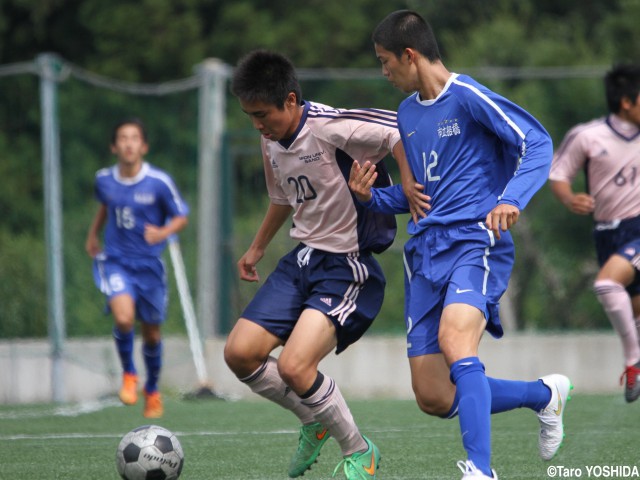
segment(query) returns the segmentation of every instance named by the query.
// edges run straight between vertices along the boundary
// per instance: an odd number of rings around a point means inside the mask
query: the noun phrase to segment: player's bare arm
[[[105,205],[101,205],[95,215],[88,232],[85,245],[85,249],[89,256],[93,258],[102,251],[101,243],[99,237],[99,233],[102,229],[107,219],[107,210]]]
[[[573,213],[581,215],[588,215],[594,212],[595,206],[595,198],[586,193],[574,193],[570,183],[562,181],[551,181],[550,183],[552,192],[561,202],[564,205]]]
[[[289,205],[282,205],[270,203],[262,223],[250,247],[240,259],[237,263],[237,267],[240,279],[245,281],[254,282],[259,282],[259,276],[256,267],[257,263],[261,260],[267,247],[277,232],[291,215],[292,209]]]
[[[520,210],[515,206],[508,204],[499,204],[487,215],[485,223],[490,230],[492,230],[496,238],[500,240],[501,236],[500,231],[506,231],[516,224],[520,214]]]
[[[144,237],[146,242],[151,245],[157,244],[165,240],[170,236],[184,229],[188,223],[188,218],[185,216],[178,216],[173,218],[164,226],[157,226],[149,224],[145,224]]]
[[[393,148],[393,155],[399,167],[403,191],[408,201],[410,213],[415,223],[427,216],[427,211],[432,207],[428,202],[432,199],[423,193],[424,185],[417,183],[411,171],[407,161],[406,156],[402,142],[398,141]]]

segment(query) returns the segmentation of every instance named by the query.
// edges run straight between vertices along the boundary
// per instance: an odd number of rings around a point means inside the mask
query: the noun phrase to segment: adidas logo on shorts
[[[332,306],[332,299],[327,297],[324,297],[320,298],[320,302],[321,301],[330,307]]]

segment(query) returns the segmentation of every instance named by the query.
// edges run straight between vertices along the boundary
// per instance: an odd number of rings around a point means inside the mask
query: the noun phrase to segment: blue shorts
[[[128,294],[133,298],[136,308],[136,318],[150,324],[158,324],[163,323],[166,317],[167,303],[167,285],[164,264],[160,258],[146,258],[140,259],[108,257],[102,253],[94,258],[93,269],[94,281],[99,290],[106,295],[108,302],[117,295]]]
[[[404,251],[405,273],[405,319],[407,330],[407,349],[409,357],[439,353],[438,332],[443,308],[452,303],[464,303],[478,308],[487,320],[486,330],[498,339],[504,334],[499,318],[499,300],[506,290],[514,261],[514,246],[510,232],[501,232],[501,240],[496,240],[492,232],[481,222],[459,224],[451,226],[431,226],[423,233],[413,237],[406,243]]]
[[[337,354],[359,339],[369,327],[382,306],[386,281],[377,260],[370,254],[336,254],[314,249],[301,244],[281,258],[275,270],[271,273],[242,314],[243,318],[253,321],[286,342],[301,314],[304,310],[310,308],[323,312],[335,325],[337,337]]]
[[[636,270],[640,270],[640,217],[636,217],[618,222],[604,223],[597,223],[593,233],[599,266],[603,266],[610,257],[614,254],[620,255],[627,259],[635,268]],[[626,288],[630,295],[635,295],[640,294],[640,276],[636,274],[633,282]]]

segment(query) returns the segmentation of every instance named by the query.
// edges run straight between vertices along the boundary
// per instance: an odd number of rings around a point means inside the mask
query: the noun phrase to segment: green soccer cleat
[[[369,448],[364,452],[356,453],[344,458],[335,468],[333,475],[335,477],[341,466],[347,480],[364,480],[375,479],[381,456],[376,445],[371,442],[367,437],[363,436]]]
[[[303,475],[306,470],[310,469],[311,465],[316,462],[322,447],[330,437],[329,431],[319,423],[315,423],[308,425],[303,425],[300,429],[299,441],[298,448],[291,460],[288,473],[289,477],[294,478]]]

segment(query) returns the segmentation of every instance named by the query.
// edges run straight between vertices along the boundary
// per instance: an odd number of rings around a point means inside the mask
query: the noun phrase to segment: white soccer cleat
[[[561,445],[564,438],[563,417],[566,406],[566,402],[570,399],[570,391],[573,387],[570,381],[566,376],[558,374],[552,374],[539,378],[551,391],[551,399],[548,405],[544,409],[537,413],[540,424],[539,443],[539,452],[542,459],[546,460],[550,460],[554,457]]]
[[[456,463],[458,467],[463,473],[462,480],[468,479],[483,480],[485,479],[490,480],[499,480],[495,470],[492,469],[492,476],[490,477],[486,475],[476,467],[472,461],[469,460],[465,461],[461,460]]]

